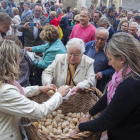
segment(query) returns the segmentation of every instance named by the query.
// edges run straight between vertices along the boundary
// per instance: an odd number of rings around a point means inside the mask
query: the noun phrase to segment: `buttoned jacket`
[[[65,85],[66,83],[67,76],[68,66],[67,54],[57,54],[55,59],[51,65],[46,69],[43,71],[42,78],[42,82],[44,86],[47,82],[49,82],[55,85]],[[94,60],[89,57],[85,55],[83,55],[81,59],[81,61],[78,65],[75,72],[73,82],[82,89],[88,89],[89,87],[96,86],[95,74],[93,68],[93,66]]]
[[[26,98],[27,97],[30,97],[38,95],[40,93],[39,88],[38,86],[35,86],[24,88],[23,89],[26,95],[26,97],[25,96],[20,94],[19,89],[15,86],[8,84],[3,84],[1,88],[0,89],[0,140],[21,140],[21,137],[19,129],[19,122],[21,118],[21,117],[25,117],[29,118],[38,119],[44,118],[50,113],[58,107],[62,102],[62,95],[59,93],[58,92],[53,95],[50,100],[43,103],[44,104],[39,104]]]

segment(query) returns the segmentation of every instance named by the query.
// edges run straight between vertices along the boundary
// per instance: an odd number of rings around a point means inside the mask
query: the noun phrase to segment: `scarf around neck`
[[[122,68],[119,72],[115,72],[112,77],[112,79],[109,83],[109,85],[107,91],[107,104],[109,104],[115,93],[115,91],[121,82],[123,82],[122,76],[122,72],[123,70]],[[126,70],[125,77],[129,74],[131,73],[131,69],[128,67]]]

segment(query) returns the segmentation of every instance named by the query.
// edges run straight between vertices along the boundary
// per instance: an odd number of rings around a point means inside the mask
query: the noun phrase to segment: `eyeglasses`
[[[75,21],[74,22],[79,23],[81,22],[77,20],[73,20]]]
[[[129,26],[123,25],[120,26],[124,27],[128,27]]]
[[[123,16],[121,17],[125,17],[127,16]]]
[[[72,55],[75,57],[77,57],[81,55],[79,54],[68,52],[69,56],[73,56]]]
[[[97,18],[99,16],[93,16],[93,18]]]
[[[97,40],[105,41],[107,38],[95,37]]]
[[[37,12],[40,13],[43,11],[39,10],[33,10],[37,13]]]

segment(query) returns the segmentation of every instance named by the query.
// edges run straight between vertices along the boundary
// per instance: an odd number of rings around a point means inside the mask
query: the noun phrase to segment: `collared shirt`
[[[88,56],[95,60],[94,64],[94,68],[95,74],[101,71],[106,69],[108,65],[108,61],[106,56],[104,52],[105,45],[103,48],[104,49],[101,49],[97,52],[95,48],[95,42],[93,42],[93,45],[92,43],[91,47],[87,53],[87,57]]]
[[[93,21],[91,22],[90,23],[97,28],[100,26]]]
[[[106,44],[105,45],[103,48],[104,49],[101,49],[97,52],[95,48],[95,41],[90,41],[90,42],[86,44],[86,52],[85,54],[90,57],[94,59],[95,60],[94,63],[94,71],[96,75],[99,72],[101,72],[103,77],[102,78],[101,80],[97,80],[97,84],[96,86],[99,90],[103,92],[104,88],[108,81],[110,77],[114,72],[114,69],[110,66],[108,64],[108,60],[104,51]]]
[[[34,39],[36,39],[38,35],[38,28],[35,26],[34,25],[33,30]],[[33,23],[39,22],[40,24],[40,18],[42,17],[38,18],[35,18],[35,16],[33,16]]]

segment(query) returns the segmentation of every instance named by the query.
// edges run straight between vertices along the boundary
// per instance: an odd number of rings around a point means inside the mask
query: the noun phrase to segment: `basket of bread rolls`
[[[29,139],[34,140],[99,140],[102,133],[98,132],[81,132],[73,136],[70,135],[76,128],[79,123],[81,118],[84,117],[87,112],[92,108],[102,95],[102,93],[96,88],[91,88],[83,91],[78,91],[75,96],[70,96],[68,100],[64,99],[62,104],[54,111],[47,115],[45,118],[41,119],[36,119],[22,118],[21,121],[25,129],[27,135]],[[46,101],[50,98],[52,98],[47,95],[42,93],[37,96],[31,97],[30,99],[38,103],[42,103]],[[98,117],[101,113],[99,113],[90,119],[94,119]],[[50,90],[48,94],[52,96],[55,92],[51,91]]]

